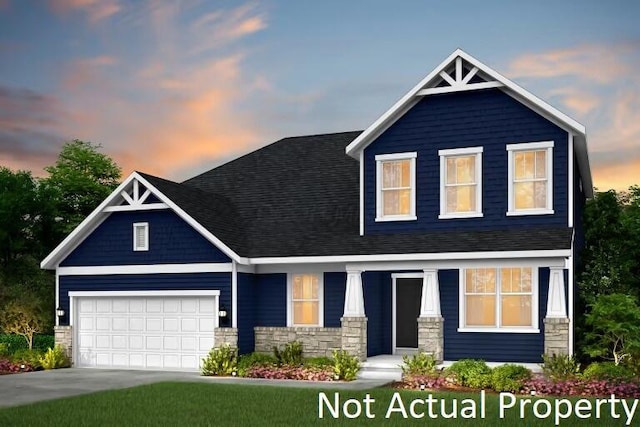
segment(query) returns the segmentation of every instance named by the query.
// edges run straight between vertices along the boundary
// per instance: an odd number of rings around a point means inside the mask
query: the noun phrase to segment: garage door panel
[[[80,297],[76,303],[77,311],[76,315],[78,332],[78,354],[79,366],[87,366],[144,369],[198,369],[202,358],[206,357],[214,342],[214,333],[217,317],[215,297],[208,297]]]

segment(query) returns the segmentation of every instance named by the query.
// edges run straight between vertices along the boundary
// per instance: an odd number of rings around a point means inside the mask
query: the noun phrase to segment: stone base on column
[[[569,318],[544,318],[544,354],[551,355],[569,354]]]
[[[59,345],[65,349],[65,353],[69,358],[72,364],[73,362],[72,358],[73,352],[72,354],[73,339],[72,326],[54,326],[54,335],[55,345]]]
[[[418,348],[420,352],[432,354],[440,364],[443,360],[443,354],[444,338],[443,327],[444,319],[441,317],[420,317],[417,319],[418,323]]]
[[[214,347],[219,347],[225,344],[229,344],[231,347],[237,347],[238,343],[238,332],[237,328],[223,327],[214,328]]]
[[[342,349],[357,357],[359,360],[364,361],[367,357],[367,317],[341,317],[342,331]]]

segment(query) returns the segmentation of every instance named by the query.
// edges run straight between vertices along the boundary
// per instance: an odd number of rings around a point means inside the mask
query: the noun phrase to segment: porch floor
[[[387,354],[368,357],[361,365],[361,369],[358,375],[359,378],[368,379],[386,379],[390,381],[399,381],[402,377],[402,365],[403,367],[402,355],[394,355]],[[535,363],[514,363],[525,367],[536,373],[540,373],[542,370],[540,365]],[[451,365],[454,361],[445,361],[437,366],[437,369],[442,369]],[[510,362],[486,362],[489,367],[496,367]]]

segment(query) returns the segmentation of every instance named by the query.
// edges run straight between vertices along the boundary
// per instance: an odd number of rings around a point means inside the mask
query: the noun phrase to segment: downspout
[[[237,265],[236,261],[232,260],[231,284],[232,302],[232,306],[231,310],[232,316],[232,327],[237,329]]]

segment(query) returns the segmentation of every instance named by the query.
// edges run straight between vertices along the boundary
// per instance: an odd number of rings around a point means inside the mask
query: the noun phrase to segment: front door
[[[396,348],[405,348],[414,349],[418,347],[418,334],[417,319],[420,313],[422,282],[422,278],[396,278],[396,305],[395,309],[396,315]]]

